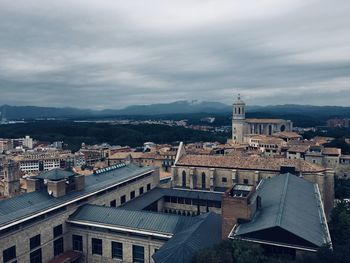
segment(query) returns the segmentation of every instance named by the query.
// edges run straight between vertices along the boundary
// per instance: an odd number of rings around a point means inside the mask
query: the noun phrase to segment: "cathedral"
[[[250,135],[271,135],[278,132],[291,132],[293,128],[293,124],[290,120],[278,119],[265,119],[249,118],[245,118],[245,103],[241,99],[239,94],[237,100],[233,104],[232,132],[232,142],[236,144],[244,143],[246,137]]]

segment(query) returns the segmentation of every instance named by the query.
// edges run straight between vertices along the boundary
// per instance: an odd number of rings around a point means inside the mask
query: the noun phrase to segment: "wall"
[[[151,256],[155,253],[155,249],[159,249],[166,241],[157,240],[150,237],[144,236],[144,237],[133,235],[126,233],[125,234],[121,233],[101,232],[94,230],[89,229],[87,230],[79,228],[70,225],[70,231],[69,238],[71,244],[72,236],[73,234],[83,236],[83,248],[84,258],[83,262],[95,263],[106,262],[119,262],[132,263],[132,245],[144,246],[144,251],[145,263],[152,263],[154,262]],[[112,255],[111,242],[114,241],[119,242],[123,244],[123,260],[112,259]],[[92,238],[102,239],[102,255],[92,255]]]
[[[213,181],[212,179],[213,187],[224,187],[229,188],[236,184],[248,184],[256,186],[261,179],[266,179],[281,174],[278,171],[248,170],[239,169],[235,170],[220,168],[196,167],[178,166],[174,166],[172,171],[173,177],[173,187],[182,187],[182,172],[185,171],[187,181],[186,186],[191,189],[191,180],[197,181],[194,188],[201,189],[201,176],[202,172],[206,172],[207,178],[210,178],[210,174],[213,174]],[[333,206],[334,196],[334,173],[328,170],[328,173],[303,173],[302,176],[310,182],[318,184],[321,194],[327,216],[329,215]],[[227,182],[223,183],[222,178],[227,178]],[[190,176],[191,172],[194,175],[192,180]]]
[[[46,217],[41,220],[26,226],[21,225],[20,229],[4,235],[0,236],[1,240],[0,245],[0,262],[2,262],[2,251],[16,244],[17,263],[25,263],[29,262],[29,242],[30,238],[38,234],[41,234],[41,238],[42,256],[43,262],[47,262],[53,258],[53,227],[60,224],[63,224],[64,242],[64,250],[71,250],[71,243],[68,239],[72,237],[65,223],[68,218],[78,207],[84,203],[75,203],[67,206],[67,210],[50,217]],[[125,194],[127,202],[130,199],[130,191],[135,190],[135,197],[139,196],[139,187],[144,186],[144,192],[146,192],[146,187],[148,183],[151,183],[151,189],[157,186],[159,182],[159,175],[157,170],[150,176],[121,188],[106,193],[102,195],[89,197],[85,203],[87,203],[109,206],[111,200],[116,200],[119,207],[120,203],[120,197]]]

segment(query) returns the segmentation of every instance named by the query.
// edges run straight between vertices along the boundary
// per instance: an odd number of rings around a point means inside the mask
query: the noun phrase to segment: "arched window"
[[[202,186],[202,189],[205,189],[206,187],[206,176],[204,172],[203,172],[201,176],[202,178],[201,177],[202,181],[201,179]]]
[[[182,173],[182,187],[186,187],[186,173],[184,170]]]
[[[238,114],[241,114],[241,108],[239,106],[238,110]]]

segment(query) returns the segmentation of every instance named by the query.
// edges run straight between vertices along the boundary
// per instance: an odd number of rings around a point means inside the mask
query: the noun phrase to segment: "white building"
[[[30,138],[30,136],[25,136],[24,140],[23,141],[23,145],[24,147],[29,149],[33,149],[33,140],[34,139]]]

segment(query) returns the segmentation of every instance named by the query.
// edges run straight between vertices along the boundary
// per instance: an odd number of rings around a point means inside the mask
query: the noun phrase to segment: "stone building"
[[[269,185],[269,180],[281,182],[287,177],[293,177],[289,181],[299,180],[297,184],[278,184],[285,195],[284,201],[295,198],[288,192],[297,190],[307,182],[293,175],[281,175],[261,180],[258,186],[234,183],[233,187],[224,187],[213,189],[166,188],[160,181],[158,170],[151,167],[142,167],[132,164],[118,164],[95,171],[92,175],[84,176],[59,169],[44,172],[28,180],[28,193],[0,202],[0,251],[2,251],[2,262],[18,263],[27,262],[34,263],[101,262],[190,263],[195,253],[219,243],[223,239],[230,238],[236,224],[258,216],[257,209],[269,210],[263,205],[269,205],[269,198],[276,199],[275,191],[264,191],[265,185]],[[300,223],[308,219],[309,211],[295,210],[295,222],[300,230],[297,235],[302,237],[303,227]],[[320,199],[317,185],[308,183],[316,188],[307,187],[306,193]],[[323,204],[311,202],[308,207],[318,211],[322,218]],[[314,216],[308,223],[316,225],[313,229],[322,227],[323,221]],[[316,238],[327,237],[326,229],[313,233]],[[256,196],[255,191],[263,198],[258,202],[249,202]],[[317,243],[316,248],[323,245],[328,241],[324,238],[324,244]],[[286,246],[295,245],[290,239]],[[211,182],[202,186],[211,188]],[[237,202],[231,198],[244,198]],[[286,233],[281,238],[289,238]],[[310,251],[315,251],[315,245]],[[262,205],[253,207],[257,203]],[[242,200],[247,197],[248,201]]]
[[[310,163],[300,159],[296,160],[284,158],[278,158],[254,156],[245,156],[238,153],[234,155],[227,156],[203,155],[193,155],[187,154],[181,142],[179,149],[172,171],[173,181],[173,187],[179,187],[191,189],[201,189],[211,191],[222,190],[231,187],[235,184],[256,185],[263,179],[269,178],[281,174],[289,172],[303,178],[308,181],[318,184],[324,204],[327,216],[328,216],[333,206],[334,196],[334,172],[316,164]]]
[[[267,252],[287,254],[292,258],[302,258],[306,254],[310,255],[310,252],[317,252],[319,248],[327,244],[331,246],[332,242],[330,236],[318,186],[291,174],[284,174],[263,181],[258,185],[257,189],[253,188],[240,191],[234,187],[227,192],[223,200],[223,220],[222,231],[223,237],[227,237],[253,243],[258,244]],[[235,210],[229,209],[234,205],[242,208]]]
[[[19,169],[19,165],[18,163],[11,160],[5,159],[0,166],[0,176],[2,183],[2,187],[0,187],[0,196],[11,197],[13,197],[20,194],[20,178],[21,174]]]
[[[277,119],[255,119],[257,118],[247,119],[245,116],[245,103],[241,99],[239,95],[238,98],[233,104],[232,132],[232,142],[240,144],[244,142],[244,138],[248,135],[252,134],[267,135],[273,135],[274,133],[285,132],[292,132],[293,127],[293,123],[289,120]]]
[[[115,207],[132,199],[150,190],[159,184],[159,175],[157,170],[149,167],[140,168],[132,164],[113,166],[100,170],[94,174],[87,176],[83,176],[57,169],[46,172],[30,179],[27,185],[28,193],[12,198],[0,201],[0,250],[2,254],[2,262],[29,262],[33,263],[48,262],[58,256],[70,255],[69,251],[73,251],[72,235],[70,231],[70,226],[66,223],[70,216],[80,207],[85,204],[91,204]],[[77,254],[73,253],[69,259],[74,258]],[[75,261],[79,263],[88,261]]]
[[[149,152],[119,152],[109,156],[107,161],[109,165],[126,162],[131,162],[140,166],[147,166],[158,167],[161,178],[167,177],[171,176],[171,165],[173,167],[177,151],[170,149],[167,148]]]

